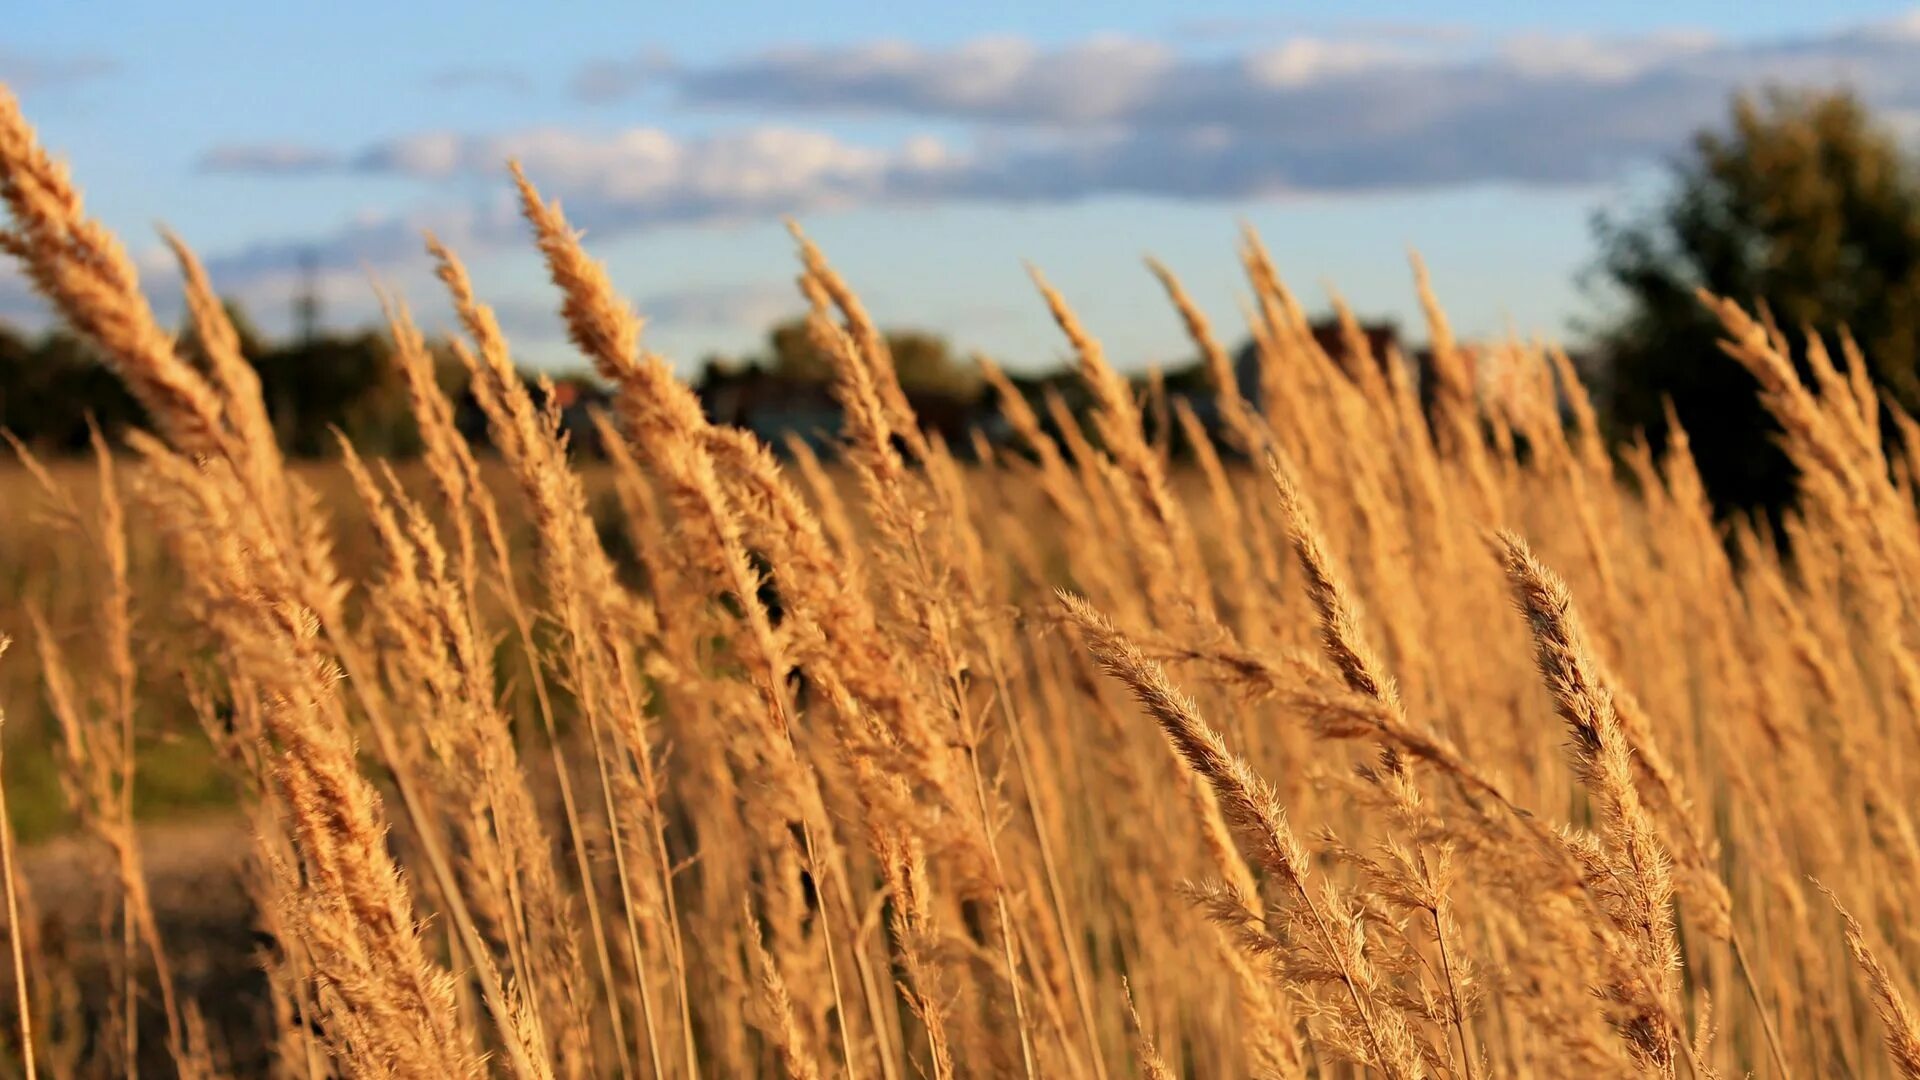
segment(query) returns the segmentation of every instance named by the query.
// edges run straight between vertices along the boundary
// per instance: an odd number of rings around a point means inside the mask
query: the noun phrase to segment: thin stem
[[[614,1041],[619,1050],[619,1066],[622,1080],[632,1079],[633,1066],[616,986],[596,884],[587,849],[567,761],[560,740],[543,664],[534,641],[531,622],[512,577],[512,566],[495,517],[483,507],[484,520],[500,574],[499,590],[514,622],[531,675],[531,679],[545,734],[589,919]]]
[[[840,981],[831,932],[831,911],[810,824],[803,817],[801,824],[804,851],[821,905],[820,918],[823,948],[825,952],[830,980],[834,992],[836,1022],[843,1049],[843,1072],[851,1080],[858,1080],[854,1065],[854,1048],[847,1025],[845,1004],[841,999]],[[875,1027],[878,1028],[878,1018],[874,1017]]]
[[[35,1054],[31,1026],[28,987],[21,919],[14,870],[13,830],[4,792],[4,740],[0,740],[0,876],[3,880],[8,916],[8,935],[14,971],[24,1073],[26,1080],[36,1080]],[[5,636],[0,636],[0,654],[4,654],[10,642]],[[0,735],[4,730],[5,712],[0,709]]]
[[[123,1066],[127,1080],[138,1080],[138,1020],[137,1015],[138,993],[136,964],[138,945],[130,903],[123,897],[122,909],[122,938],[121,1009]]]
[[[809,801],[803,799],[799,807],[804,852],[820,906],[822,942],[826,957],[838,1031],[843,1047],[843,1069],[849,1080],[857,1080],[854,1064],[854,1050],[847,1024],[847,1012],[830,930],[831,910],[811,825],[808,819]],[[777,724],[784,739],[782,745],[799,774],[813,780],[814,776],[809,765],[801,761],[793,736],[793,705],[785,693],[772,659],[772,653],[767,653],[768,668],[764,674],[765,690]],[[880,1018],[876,1015],[871,1018],[874,1029],[878,1032]],[[736,583],[736,588],[744,587],[744,583]],[[740,593],[743,597],[754,594]]]
[[[998,688],[1002,714],[1007,723],[1028,813],[1033,826],[1048,893],[1068,965],[1069,976],[1097,1077],[1106,1080],[1107,1075],[1092,1004],[1082,969],[1083,964],[1068,921],[1062,886],[1046,829],[1042,825],[1034,798],[1034,780],[1024,745],[1024,731],[1017,712],[1008,703],[1008,687],[997,652],[990,649],[988,653],[989,667]]]
[[[1035,1067],[1017,960],[1014,951],[1011,921],[1007,903],[1004,871],[992,833],[987,799],[979,762],[977,741],[969,739],[965,746],[978,813],[994,875],[994,892],[1003,956],[1018,1025],[1025,1073],[1029,1080],[1035,1076]]]
[[[898,1074],[890,1041],[887,1035],[888,1019],[864,944],[860,909],[855,903],[845,872],[835,872],[830,875],[839,904],[847,920],[849,931],[848,945],[861,985],[883,1075],[888,1080],[897,1080]],[[811,843],[812,835],[809,828],[802,838]],[[840,870],[841,858],[835,858],[835,869]],[[830,978],[835,976],[834,968],[829,967]],[[813,782],[817,791],[817,777]],[[816,885],[821,882],[816,874]]]
[[[1439,910],[1435,907],[1429,909],[1448,993],[1450,1020],[1460,1042],[1463,1066],[1467,1080],[1474,1080],[1473,1053],[1465,1027],[1458,989],[1454,978]]]
[[[1371,1013],[1363,1002],[1341,946],[1305,887],[1305,883],[1296,875],[1290,873],[1287,878],[1311,916],[1329,955],[1336,963],[1342,984],[1346,989],[1360,1019],[1376,1064],[1390,1078],[1394,1073],[1388,1065],[1375,1029]]]
[[[663,903],[667,917],[670,941],[669,960],[674,965],[677,982],[684,1057],[688,1077],[696,1078],[700,1075],[691,1014],[690,997],[683,941],[674,889],[672,863],[666,847],[663,822],[658,800],[659,790],[649,747],[642,744],[628,748],[636,759],[653,824],[650,830],[659,869]],[[632,696],[633,681],[625,653],[617,648],[610,650],[626,708],[638,716],[641,706]]]
[[[325,624],[326,631],[362,705],[382,759],[386,763],[432,875],[445,900],[450,918],[465,945],[474,956],[485,956],[485,944],[458,890],[457,881],[436,831],[393,735],[392,725],[381,703],[370,692],[367,678],[354,677],[374,670],[341,627]],[[502,1036],[501,1042],[514,1075],[522,1080],[536,1080],[541,1075],[528,1057],[518,1038],[514,1037],[515,1021],[497,974],[489,963],[474,966],[490,1013]]]
[[[652,1073],[656,1080],[664,1080],[665,1074],[660,1055],[651,994],[641,944],[641,938],[633,910],[632,887],[601,732],[595,709],[588,707],[581,711],[587,716],[609,829],[609,840],[614,858],[629,942],[630,958],[633,963]],[[646,753],[644,746],[631,752]]]
[[[1770,1052],[1782,1077],[1790,1080],[1793,1074],[1788,1064],[1771,1016],[1752,972],[1740,934],[1730,928],[1729,937],[1733,958],[1747,990],[1755,1005]]]

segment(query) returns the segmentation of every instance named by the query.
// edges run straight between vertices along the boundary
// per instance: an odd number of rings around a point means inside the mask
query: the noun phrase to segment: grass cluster
[[[847,419],[837,462],[779,458],[747,432],[711,424],[560,212],[513,173],[573,344],[618,393],[605,483],[620,517],[618,545],[457,254],[428,239],[499,463],[484,465],[460,435],[405,306],[387,301],[396,359],[427,447],[415,484],[341,446],[351,493],[331,500],[281,459],[252,373],[192,252],[175,241],[205,365],[184,362],[146,304],[127,256],[0,95],[0,245],[145,404],[156,433],[97,450],[98,482],[45,473],[44,525],[90,584],[67,600],[85,626],[62,631],[37,612],[5,667],[29,669],[58,731],[57,776],[115,888],[105,1008],[35,933],[36,884],[2,843],[16,999],[13,1052],[28,1076],[132,1072],[149,1011],[171,1068],[192,1078],[264,1070],[295,1077],[1075,1077],[1920,1076],[1920,1039],[1903,974],[1920,958],[1920,838],[1906,794],[1920,775],[1920,532],[1914,498],[1920,427],[1874,400],[1857,355],[1836,360],[1713,296],[1731,358],[1751,371],[1802,476],[1800,504],[1779,529],[1715,526],[1682,435],[1614,462],[1565,356],[1516,341],[1473,354],[1455,342],[1421,274],[1435,356],[1423,386],[1352,328],[1341,349],[1324,350],[1255,236],[1243,246],[1261,374],[1258,405],[1241,396],[1218,340],[1168,271],[1158,272],[1217,381],[1217,429],[1182,401],[1137,397],[1059,292],[1038,281],[1097,407],[1092,428],[1045,424],[1017,393],[1003,395],[1017,454],[982,445],[972,467],[918,427],[874,321],[818,249],[798,235],[801,288]],[[252,823],[251,888],[267,985],[264,1045],[243,1049],[184,979],[194,960],[154,914],[136,828],[137,745],[175,705],[185,701]],[[1147,431],[1183,433],[1198,461],[1187,476]]]

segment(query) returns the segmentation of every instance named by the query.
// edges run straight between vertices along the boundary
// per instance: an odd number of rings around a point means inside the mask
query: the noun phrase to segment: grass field
[[[1435,360],[1418,387],[1401,358],[1320,345],[1254,236],[1243,248],[1261,365],[1260,401],[1242,399],[1217,338],[1169,277],[1170,297],[1214,375],[1223,427],[1210,434],[1185,407],[1137,397],[1063,298],[1040,282],[1095,405],[1088,425],[1046,429],[1018,395],[1003,402],[1018,444],[970,465],[919,432],[872,318],[819,250],[800,239],[801,282],[848,421],[836,461],[781,460],[743,431],[712,426],[558,210],[514,173],[569,336],[618,395],[608,464],[576,469],[456,254],[433,246],[495,452],[482,458],[456,434],[419,333],[396,307],[390,327],[427,450],[417,464],[288,465],[211,286],[179,248],[206,367],[183,363],[141,297],[127,259],[0,96],[0,188],[14,224],[5,244],[60,315],[93,339],[150,412],[156,433],[36,478],[10,473],[4,530],[6,777],[22,834],[68,836],[5,861],[14,970],[10,1052],[26,1073],[120,1075],[142,1060],[182,1075],[1088,1077],[1920,1076],[1909,977],[1920,957],[1920,840],[1908,795],[1920,777],[1915,426],[1880,409],[1856,362],[1804,354],[1736,306],[1708,297],[1802,471],[1800,503],[1777,528],[1714,521],[1683,437],[1610,457],[1577,376],[1558,353],[1516,343],[1472,351],[1455,342],[1422,274]],[[210,847],[232,859],[240,903],[169,862],[146,820],[229,800]],[[1141,417],[1164,406],[1186,438],[1180,465]],[[77,904],[72,858],[97,866],[91,907]],[[240,924],[260,975],[230,974]]]
[[[0,633],[17,641],[24,653],[34,652],[33,616],[40,615],[82,684],[100,676],[105,650],[99,638],[98,592],[108,587],[107,574],[64,520],[63,499],[84,523],[99,514],[98,466],[86,460],[52,459],[39,463],[60,497],[49,498],[45,486],[9,453],[0,467],[0,503],[14,509],[0,525]],[[136,527],[128,528],[129,576],[138,584],[132,596],[133,641],[140,677],[141,724],[136,809],[142,818],[165,818],[234,806],[234,788],[196,721],[180,677],[208,656],[188,614],[171,602],[182,584],[167,559],[161,535]],[[13,774],[8,779],[8,797],[15,827],[28,844],[73,830],[79,823],[68,810],[55,764],[59,730],[31,655],[0,665],[0,691],[8,705],[8,735]],[[364,507],[354,495],[351,477],[338,463],[311,462],[292,465],[292,472],[327,505],[333,547],[343,575],[361,581],[375,570],[378,556]],[[611,550],[630,561],[609,470],[588,462],[582,470],[592,510]],[[534,552],[530,522],[513,520],[508,535],[516,561],[529,565]],[[395,472],[411,490],[428,497],[432,480],[419,462],[399,462]],[[510,497],[513,481],[497,463],[486,462],[481,470],[488,484]],[[128,476],[122,472],[115,487],[124,501],[136,498]],[[503,650],[503,662],[512,663],[512,650]]]

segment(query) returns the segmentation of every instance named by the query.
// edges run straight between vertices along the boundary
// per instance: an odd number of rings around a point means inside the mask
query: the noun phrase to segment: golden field
[[[1326,350],[1254,237],[1243,248],[1261,368],[1259,402],[1242,399],[1214,334],[1169,277],[1171,298],[1215,376],[1217,427],[1176,406],[1182,464],[1065,299],[1040,282],[1095,404],[1091,427],[1045,425],[1017,393],[1003,399],[1014,441],[969,464],[920,432],[872,318],[818,250],[800,239],[801,283],[847,419],[838,461],[781,460],[743,431],[711,425],[555,206],[514,173],[571,338],[617,395],[606,464],[579,469],[512,367],[510,347],[456,254],[433,246],[494,450],[483,457],[457,435],[421,336],[396,303],[390,327],[427,452],[395,475],[377,460],[298,468],[285,462],[211,285],[179,245],[206,367],[184,363],[146,305],[124,253],[0,96],[0,188],[13,222],[4,244],[60,315],[95,342],[146,408],[156,433],[4,486],[0,680],[15,828],[44,834],[56,789],[74,830],[61,844],[99,867],[99,911],[53,943],[42,931],[67,902],[50,854],[7,844],[9,1058],[20,1073],[427,1077],[1187,1077],[1920,1076],[1920,1030],[1911,1011],[1920,851],[1909,794],[1920,775],[1920,531],[1912,488],[1920,429],[1880,411],[1857,358],[1807,354],[1736,306],[1708,296],[1801,471],[1800,503],[1777,528],[1715,524],[1683,439],[1610,458],[1573,367],[1550,349],[1460,347],[1423,278],[1434,357],[1423,384],[1357,333]],[[219,906],[221,924],[249,923],[255,982],[220,981],[144,822],[152,813],[231,801],[243,902]]]

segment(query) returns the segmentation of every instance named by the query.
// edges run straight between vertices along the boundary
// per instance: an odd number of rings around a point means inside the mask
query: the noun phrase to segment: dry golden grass
[[[1513,341],[1477,351],[1454,342],[1423,272],[1416,272],[1437,353],[1426,405],[1401,357],[1369,355],[1363,334],[1326,353],[1255,236],[1244,245],[1262,377],[1257,403],[1222,385],[1220,448],[1187,403],[1139,402],[1060,292],[1038,282],[1096,404],[1091,430],[1048,428],[990,367],[1019,446],[968,466],[919,430],[874,321],[816,246],[799,236],[801,288],[848,420],[837,462],[781,461],[747,433],[710,424],[561,214],[513,171],[571,339],[617,391],[609,465],[576,469],[552,416],[513,375],[510,346],[455,253],[428,242],[468,339],[461,350],[499,457],[482,459],[456,434],[406,309],[389,299],[390,328],[428,451],[404,476],[344,449],[343,469],[285,463],[205,277],[179,242],[206,369],[182,361],[140,297],[130,264],[0,93],[0,189],[12,221],[3,246],[148,405],[160,435],[11,482],[5,570],[25,612],[0,611],[0,630],[27,643],[0,662],[0,700],[61,748],[46,760],[108,881],[92,967],[46,939],[42,884],[0,820],[14,962],[13,1061],[54,1076],[131,1073],[139,1061],[187,1075],[629,1077],[1449,1077],[1920,1076],[1913,1001],[1920,838],[1906,794],[1920,778],[1920,522],[1913,495],[1920,427],[1897,413],[1888,431],[1856,358],[1809,351],[1805,382],[1778,331],[1709,296],[1803,472],[1801,500],[1779,534],[1713,522],[1683,435],[1614,463],[1565,356]],[[266,990],[250,1021],[161,914],[138,824],[155,749],[183,741],[197,717],[204,757],[236,794],[255,844],[246,861]],[[1154,266],[1212,372],[1227,375],[1224,352],[1170,271]],[[1178,419],[1196,463],[1176,468],[1142,415]]]

